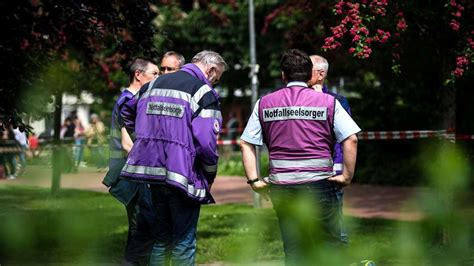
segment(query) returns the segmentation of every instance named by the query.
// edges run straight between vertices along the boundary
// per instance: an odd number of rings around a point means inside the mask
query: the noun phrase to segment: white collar
[[[291,81],[293,82],[289,82],[286,86],[287,87],[295,86],[308,87],[308,86],[305,82],[297,81]]]
[[[141,90],[139,89],[138,91],[134,92],[133,91],[128,88],[130,87],[127,87],[123,89],[122,92],[124,91],[128,91],[134,96]]]

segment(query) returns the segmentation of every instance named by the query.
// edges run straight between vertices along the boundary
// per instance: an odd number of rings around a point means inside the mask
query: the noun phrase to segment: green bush
[[[225,176],[245,176],[245,172],[243,167],[242,158],[240,153],[234,153],[229,156],[225,157],[221,157],[218,162],[218,175]],[[268,166],[269,162],[267,153],[261,153],[260,164],[261,173],[259,174],[263,177],[268,176]]]

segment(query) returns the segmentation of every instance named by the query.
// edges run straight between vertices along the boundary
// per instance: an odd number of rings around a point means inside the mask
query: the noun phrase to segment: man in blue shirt
[[[151,227],[149,222],[154,216],[151,205],[151,198],[149,188],[144,184],[130,182],[126,180],[120,179],[120,173],[126,161],[127,155],[133,145],[132,139],[124,128],[120,113],[122,106],[136,94],[142,86],[158,76],[159,72],[158,66],[150,60],[139,58],[135,58],[130,66],[130,83],[128,87],[124,89],[117,100],[112,113],[109,162],[109,170],[102,183],[107,186],[111,194],[126,206],[129,225],[129,229],[126,248],[123,261],[123,265],[137,265],[141,262],[149,259],[153,242]]]
[[[335,97],[350,116],[351,113],[348,101],[345,97],[336,93],[329,91],[327,87],[324,83],[328,73],[329,66],[328,62],[325,58],[318,55],[311,55],[310,58],[313,64],[312,75],[312,79],[307,83],[315,89],[315,91],[329,94]],[[338,202],[338,217],[340,225],[341,230],[340,235],[341,240],[347,243],[348,241],[348,236],[344,226],[343,219],[343,193],[344,195],[343,188],[339,187],[336,190],[336,195]],[[333,173],[337,175],[341,174],[343,169],[343,154],[341,145],[338,143],[336,143],[334,148],[333,161],[334,162],[333,169]]]

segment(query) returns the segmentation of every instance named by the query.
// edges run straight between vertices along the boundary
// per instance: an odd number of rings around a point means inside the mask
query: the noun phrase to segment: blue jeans
[[[336,186],[335,192],[337,200],[337,204],[338,212],[337,214],[338,218],[337,218],[339,225],[338,229],[340,230],[340,237],[341,241],[347,244],[349,243],[349,238],[344,224],[343,211],[343,200],[344,192],[342,188],[338,186]]]
[[[157,219],[155,223],[155,233],[156,241],[153,247],[151,256],[150,265],[180,265],[194,265],[196,246],[196,232],[200,209],[200,204],[192,201],[178,189],[165,185],[151,185],[153,204],[157,214]]]
[[[336,195],[337,186],[327,180],[321,180],[316,182],[296,185],[274,185],[270,187],[273,207],[276,212],[279,222],[281,234],[284,246],[285,258],[286,265],[298,265],[311,263],[308,259],[315,249],[322,244],[339,245],[343,246],[344,242],[341,238],[341,231],[339,223],[339,216],[338,201]]]
[[[129,228],[126,247],[124,256],[123,265],[145,265],[149,260],[154,241],[153,232],[153,223],[156,219],[156,215],[152,204],[150,188],[145,184],[138,184],[136,193],[126,207],[129,225]]]
[[[75,139],[74,154],[75,165],[77,168],[80,164],[82,160],[83,156],[83,152],[84,148],[85,140],[84,138],[77,138]]]
[[[22,145],[21,148],[21,152],[18,154],[19,158],[19,162],[22,167],[25,167],[26,165],[26,159],[25,152],[27,149],[27,147]]]

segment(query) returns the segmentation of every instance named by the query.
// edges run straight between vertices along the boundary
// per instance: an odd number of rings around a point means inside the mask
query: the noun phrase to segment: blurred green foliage
[[[126,241],[127,225],[125,210],[121,204],[109,195],[102,193],[62,189],[54,198],[47,189],[0,185],[0,264],[49,264],[66,265],[75,264],[84,265],[119,264]],[[362,219],[346,216],[345,220],[351,240],[350,248],[343,249],[319,245],[316,250],[309,250],[308,258],[323,265],[347,265],[367,259],[375,261],[377,265],[471,265],[474,261],[474,256],[470,250],[474,242],[473,211],[460,213],[458,202],[453,202],[453,209],[432,217],[430,210],[423,221],[408,222],[373,219]],[[272,209],[255,209],[250,206],[228,204],[224,205],[203,206],[198,229],[197,263],[209,263],[216,262],[230,264],[261,265],[283,265],[284,256],[277,219]],[[451,234],[451,241],[445,245],[439,237],[439,229],[447,225],[458,225]],[[302,223],[309,219],[303,202],[294,208],[300,214]],[[437,219],[451,213],[456,215],[454,219]],[[438,195],[436,190],[433,190],[434,195]]]
[[[218,162],[218,175],[225,176],[245,176],[245,173],[242,162],[242,158],[240,152],[236,153],[235,152],[231,153],[227,153],[221,156]],[[268,176],[269,169],[268,168],[269,161],[268,160],[268,153],[261,153],[260,160],[260,176],[264,177]]]
[[[68,264],[72,263],[83,264],[96,264],[100,262],[120,263],[121,259],[120,255],[123,249],[127,231],[127,224],[124,207],[104,193],[94,193],[69,190],[61,190],[56,198],[52,196],[49,190],[35,188],[7,186],[1,186],[0,204],[2,210],[0,214],[2,222],[0,226],[0,263],[5,264],[13,263],[20,264]]]
[[[358,143],[358,150],[356,168],[355,174],[353,182],[357,183],[378,184],[391,185],[408,186],[425,185],[427,181],[427,177],[422,171],[422,165],[426,160],[422,155],[422,148],[431,143],[440,143],[444,141],[436,140],[395,140],[391,141],[381,140],[360,140]]]
[[[424,215],[420,221],[410,222],[344,217],[351,243],[349,248],[335,248],[321,243],[306,251],[304,258],[314,263],[330,265],[346,265],[367,259],[375,261],[377,265],[471,265],[474,261],[472,250],[474,243],[474,211],[471,203],[473,195],[468,186],[473,173],[464,151],[451,143],[442,145],[428,145],[421,152],[424,160],[422,172],[427,176],[425,185],[413,199],[412,205]],[[108,194],[71,190],[62,190],[54,197],[47,189],[0,185],[0,264],[90,264],[120,263],[127,232],[125,208]],[[198,231],[198,246],[197,263],[218,262],[252,264],[282,265],[283,254],[277,219],[272,209],[255,209],[249,206],[231,205],[203,206]],[[306,228],[311,219],[307,200],[302,199],[289,206],[289,210],[297,215],[302,228]],[[307,234],[316,235],[322,233],[317,229]]]

